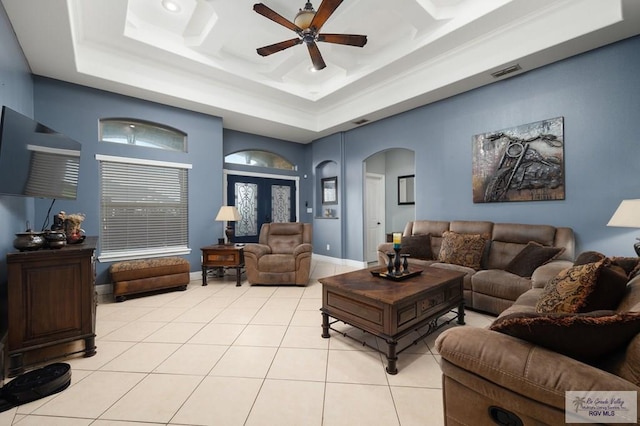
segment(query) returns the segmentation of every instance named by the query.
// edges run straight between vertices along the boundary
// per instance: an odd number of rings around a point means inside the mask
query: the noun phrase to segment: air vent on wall
[[[522,69],[520,65],[519,64],[515,64],[492,73],[490,74],[495,78],[499,78],[511,73],[518,71]]]
[[[366,123],[370,121],[367,119],[359,119],[361,120],[354,121],[353,124],[357,125],[361,125]]]

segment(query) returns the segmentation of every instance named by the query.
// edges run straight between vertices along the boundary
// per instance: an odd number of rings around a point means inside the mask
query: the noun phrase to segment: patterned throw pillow
[[[441,248],[438,257],[438,261],[468,267],[477,270],[481,269],[481,263],[488,239],[488,235],[472,234],[461,234],[451,231],[444,231],[442,237]]]
[[[403,236],[401,242],[401,248],[400,253],[407,254],[412,258],[424,260],[432,260],[433,258],[431,247],[431,241],[430,234],[420,234],[422,235]]]
[[[604,265],[600,271],[595,287],[589,295],[580,312],[586,312],[600,310],[616,309],[624,295],[631,271],[638,265],[638,258],[617,257],[609,258],[599,252],[591,251],[580,253],[574,262],[574,266],[576,266],[603,261]]]
[[[541,315],[530,312],[516,313],[503,316],[494,321],[489,329],[519,338],[544,347],[586,363],[593,363],[626,346],[640,331],[640,313],[634,312],[618,313],[614,311],[596,311],[582,314],[545,314]]]
[[[583,308],[587,305],[587,300],[589,296],[595,289],[601,269],[604,267],[605,260],[597,262],[581,265],[577,265],[564,270],[546,284],[542,293],[536,305],[536,312],[541,313],[574,313],[583,312]]]
[[[554,259],[566,250],[563,248],[543,246],[543,245],[533,241],[530,241],[511,261],[505,268],[506,271],[523,277],[531,277],[534,271],[540,266]]]

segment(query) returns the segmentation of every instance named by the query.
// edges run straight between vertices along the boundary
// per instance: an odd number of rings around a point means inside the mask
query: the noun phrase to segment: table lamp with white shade
[[[231,244],[233,242],[234,232],[233,228],[230,222],[239,221],[241,217],[236,207],[234,206],[221,206],[215,219],[217,221],[226,221],[227,225],[225,229],[225,234],[227,238],[227,244]]]
[[[629,199],[627,200],[623,200],[607,224],[607,226],[620,227],[640,228],[640,199]],[[640,238],[636,238],[639,242],[634,243],[634,248],[637,255],[640,257]]]

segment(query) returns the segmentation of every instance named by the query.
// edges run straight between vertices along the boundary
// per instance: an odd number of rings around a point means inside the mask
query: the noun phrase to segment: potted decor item
[[[64,212],[60,212],[60,215],[63,215],[64,219],[65,228],[66,240],[68,244],[75,244],[82,243],[86,237],[84,231],[81,227],[82,223],[85,219],[85,215],[80,213],[70,214],[65,214]]]

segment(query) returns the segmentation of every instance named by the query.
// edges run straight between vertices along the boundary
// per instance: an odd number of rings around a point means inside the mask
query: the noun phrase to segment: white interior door
[[[365,188],[365,258],[366,262],[377,262],[377,246],[385,240],[385,176],[380,174],[370,173],[366,173]]]

